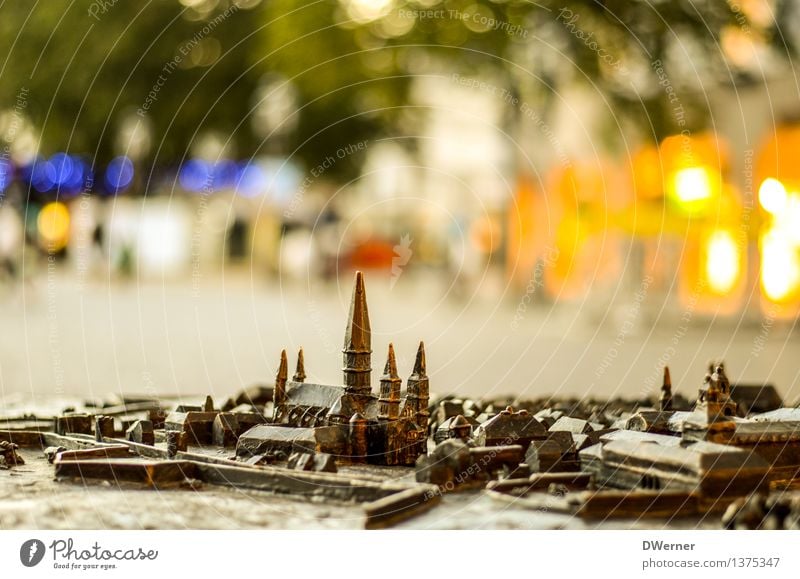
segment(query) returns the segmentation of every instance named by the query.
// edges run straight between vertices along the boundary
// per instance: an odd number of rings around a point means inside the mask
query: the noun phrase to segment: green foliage
[[[124,119],[146,106],[150,92],[160,83],[155,98],[143,115],[151,122],[154,132],[152,154],[156,162],[167,163],[182,158],[198,129],[218,129],[228,133],[235,131],[255,84],[254,76],[244,73],[242,64],[247,61],[247,45],[234,46],[240,38],[253,31],[257,25],[250,14],[239,9],[217,23],[209,34],[203,35],[203,27],[222,10],[204,20],[189,20],[189,12],[174,0],[152,0],[148,2],[105,2],[107,10],[92,17],[88,10],[103,4],[86,0],[72,2],[6,3],[0,9],[0,54],[6,55],[0,74],[0,103],[11,107],[20,88],[29,89],[27,113],[42,132],[42,154],[63,150],[92,154],[100,164],[121,152],[115,142],[117,130]],[[213,66],[189,66],[207,48],[222,54]],[[233,135],[246,146],[253,146],[253,139],[246,127]],[[197,40],[210,42],[183,55]],[[180,59],[179,66],[170,67],[176,57]]]
[[[77,0],[70,2],[5,2],[0,9],[0,107],[11,107],[21,87],[28,89],[28,113],[42,132],[42,153],[64,150],[93,154],[100,164],[120,152],[114,138],[124,118],[139,113],[150,122],[154,133],[150,161],[160,164],[180,162],[200,130],[213,129],[229,137],[240,157],[267,151],[297,155],[308,166],[317,165],[333,151],[348,144],[408,130],[402,112],[413,75],[452,73],[501,76],[513,91],[543,101],[577,82],[594,84],[617,110],[658,139],[675,130],[664,90],[632,90],[631,79],[600,58],[599,47],[630,69],[643,70],[650,83],[658,83],[650,63],[670,58],[670,48],[692,49],[704,59],[703,83],[738,83],[744,74],[727,66],[719,46],[722,27],[746,25],[727,3],[710,1],[590,0],[560,2],[516,0],[397,0],[383,18],[353,22],[347,0],[265,0],[248,9],[231,8],[233,0],[219,0],[211,11],[202,15],[174,0],[125,1]],[[296,91],[299,110],[285,119],[295,128],[286,136],[269,137],[253,130],[252,106],[265,78],[288,80]],[[346,159],[331,170],[343,179],[354,173],[356,159]],[[703,125],[705,112],[702,105],[686,112],[696,126]],[[682,101],[689,110],[697,99],[687,98]],[[177,56],[181,65],[169,67]]]

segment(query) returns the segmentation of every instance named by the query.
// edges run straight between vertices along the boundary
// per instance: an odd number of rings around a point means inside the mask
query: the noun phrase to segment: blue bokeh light
[[[213,166],[209,163],[200,159],[191,159],[182,165],[179,172],[179,181],[182,187],[188,191],[195,192],[201,192],[213,187],[213,176],[214,178]]]
[[[54,184],[62,194],[74,194],[80,191],[84,185],[84,179],[88,173],[88,169],[86,165],[80,157],[67,155],[66,153],[57,153],[49,159],[49,163],[53,168],[55,177]]]
[[[41,158],[37,158],[30,167],[29,178],[30,183],[37,192],[44,193],[50,191],[56,186],[56,171],[54,166],[47,160]]]
[[[69,180],[73,170],[74,163],[72,158],[65,153],[56,153],[48,161],[53,168],[54,174],[54,185],[59,186],[65,185]]]
[[[213,168],[213,187],[216,191],[235,188],[238,174],[238,167],[236,162],[229,160],[223,160],[216,162]]]
[[[247,162],[240,165],[237,176],[235,186],[236,193],[244,197],[254,197],[267,191],[269,187],[270,177],[267,171],[255,162]]]
[[[13,179],[14,173],[14,168],[10,161],[4,159],[0,159],[0,197],[2,197],[2,193],[7,189]]]
[[[113,159],[107,166],[104,176],[104,184],[107,191],[114,194],[122,192],[130,186],[133,180],[134,174],[134,169],[133,162],[127,156],[120,156]]]

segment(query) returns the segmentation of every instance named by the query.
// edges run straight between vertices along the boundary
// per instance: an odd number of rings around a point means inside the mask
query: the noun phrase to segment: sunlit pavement
[[[281,348],[287,348],[292,365],[297,347],[304,346],[308,379],[340,384],[341,346],[352,278],[344,275],[338,283],[317,281],[284,283],[251,275],[248,271],[176,281],[79,281],[60,271],[41,273],[23,285],[0,286],[0,394],[30,396],[42,400],[57,394],[99,397],[115,392],[192,395],[210,393],[223,399],[245,384],[272,381]],[[393,287],[386,275],[367,273],[367,289],[373,335],[373,382],[376,386],[389,340],[395,343],[401,375],[409,374],[418,340],[425,340],[432,392],[478,396],[607,395],[640,396],[659,387],[661,362],[669,363],[676,389],[691,397],[701,384],[707,359],[725,357],[731,376],[744,381],[773,382],[791,404],[799,399],[797,339],[791,334],[791,325],[747,323],[694,316],[687,328],[679,313],[663,316],[653,325],[661,306],[655,298],[635,312],[622,301],[613,310],[588,304],[528,305],[520,311],[520,296],[502,295],[502,283],[456,298],[446,284],[410,274]]]

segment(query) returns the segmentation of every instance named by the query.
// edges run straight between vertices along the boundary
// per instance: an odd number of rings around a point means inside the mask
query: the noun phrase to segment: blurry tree
[[[27,106],[25,112],[41,131],[41,152],[45,155],[57,150],[93,155],[101,165],[114,155],[124,153],[127,145],[119,142],[118,130],[132,118],[144,120],[152,128],[150,158],[161,164],[180,160],[199,130],[212,129],[231,135],[244,154],[256,145],[247,125],[238,126],[258,78],[244,70],[252,44],[238,42],[252,33],[260,25],[250,12],[219,1],[207,15],[173,0],[138,2],[76,0],[71,2],[5,2],[0,9],[0,108],[12,107],[19,91],[26,88]]]
[[[742,83],[763,73],[747,59],[748,51],[773,45],[778,56],[793,53],[792,37],[775,29],[773,13],[792,14],[796,3],[785,0],[740,0],[737,4],[711,0],[539,0],[179,0],[119,1],[111,0],[76,0],[68,2],[5,2],[0,9],[0,108],[11,107],[21,87],[28,88],[26,112],[42,131],[42,153],[63,149],[94,154],[101,163],[118,153],[116,131],[134,114],[149,121],[153,134],[149,159],[160,164],[180,161],[199,131],[211,129],[231,138],[240,157],[264,151],[295,153],[309,166],[314,166],[345,145],[405,129],[400,122],[414,75],[441,74],[443,70],[504,78],[508,88],[546,106],[549,97],[577,82],[592,83],[604,92],[618,111],[657,139],[676,130],[673,104],[654,63],[661,61],[676,91],[693,90],[680,98],[691,128],[702,128],[708,108],[701,91],[715,84]],[[262,116],[258,110],[289,85],[297,107],[277,107]],[[331,167],[330,172],[344,178],[353,173],[355,158],[347,158]],[[292,131],[281,130],[281,117]]]

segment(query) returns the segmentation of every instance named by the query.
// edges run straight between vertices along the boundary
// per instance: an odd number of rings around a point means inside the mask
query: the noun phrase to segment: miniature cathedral
[[[401,392],[402,381],[398,374],[393,344],[389,344],[387,357],[377,397],[371,390],[371,332],[362,272],[356,272],[355,281],[343,349],[343,386],[317,384],[306,382],[303,350],[299,351],[296,370],[292,380],[288,382],[288,361],[283,350],[275,383],[273,424],[299,428],[334,430],[331,436],[318,437],[332,442],[319,449],[337,454],[340,459],[386,465],[413,465],[419,456],[426,453],[428,420],[429,384],[426,369],[424,344],[420,342],[413,370],[407,381],[405,392]]]

